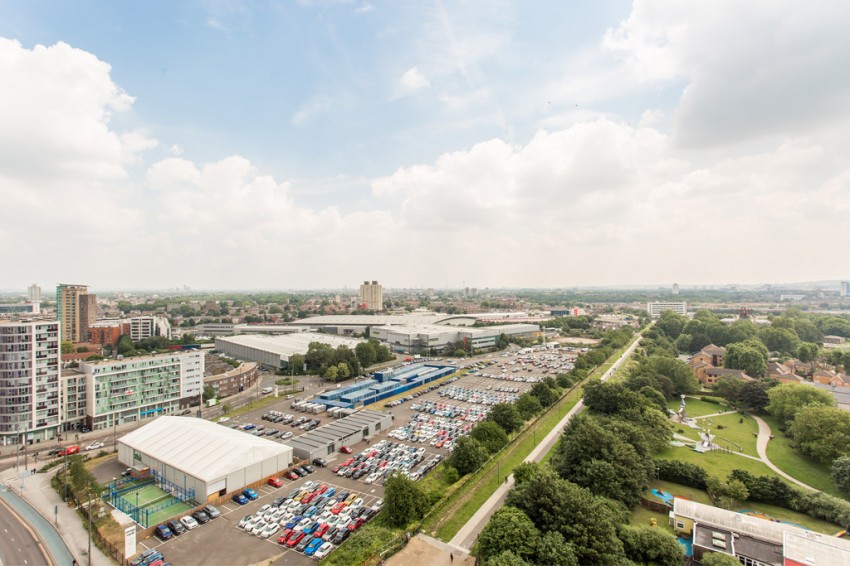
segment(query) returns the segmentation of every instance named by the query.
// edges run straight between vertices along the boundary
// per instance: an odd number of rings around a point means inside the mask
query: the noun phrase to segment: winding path
[[[757,451],[761,460],[772,470],[779,475],[800,486],[811,491],[819,492],[821,491],[806,484],[787,474],[772,463],[767,456],[767,445],[771,438],[772,434],[770,426],[761,418],[755,415],[751,415],[756,421],[759,427],[759,431],[757,441]]]

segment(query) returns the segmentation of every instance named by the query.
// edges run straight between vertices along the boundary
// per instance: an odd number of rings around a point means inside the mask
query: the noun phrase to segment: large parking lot
[[[483,419],[494,402],[510,402],[544,378],[565,371],[578,352],[570,351],[548,351],[521,352],[517,349],[507,353],[499,352],[462,361],[460,366],[470,369],[469,373],[451,378],[442,386],[427,385],[422,387],[431,391],[408,394],[402,403],[385,408],[386,400],[366,408],[393,413],[393,427],[351,447],[352,454],[335,453],[327,457],[327,468],[317,467],[314,473],[295,481],[285,480],[280,488],[265,485],[257,489],[259,498],[242,506],[230,501],[219,507],[221,517],[165,542],[152,538],[139,542],[139,552],[152,547],[163,553],[167,561],[176,566],[187,564],[253,564],[272,559],[282,564],[310,564],[312,559],[293,549],[278,543],[279,532],[267,539],[259,538],[237,527],[240,520],[310,481],[355,494],[368,507],[384,497],[383,478],[394,468],[418,479],[449,454],[456,437],[469,432],[474,424]],[[307,432],[289,424],[271,423],[261,417],[272,411],[318,420],[321,425],[337,420],[326,413],[312,414],[295,411],[292,407],[293,399],[281,399],[277,402],[227,420],[221,425],[241,427],[249,423],[292,433],[294,438]],[[322,391],[321,386],[309,387],[304,398]],[[285,443],[287,439],[265,436],[272,440]],[[117,472],[115,467],[104,474],[111,475]],[[382,442],[381,448],[370,448]]]

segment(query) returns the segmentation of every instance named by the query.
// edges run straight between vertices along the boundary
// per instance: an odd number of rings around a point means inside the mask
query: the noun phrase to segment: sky
[[[729,0],[449,1],[308,0],[281,2],[222,0],[128,2],[8,0],[0,9],[0,289],[24,289],[28,284],[85,283],[96,289],[288,289],[357,287],[363,280],[378,280],[387,287],[563,287],[642,284],[742,284],[849,278],[850,148],[850,3],[837,1]]]

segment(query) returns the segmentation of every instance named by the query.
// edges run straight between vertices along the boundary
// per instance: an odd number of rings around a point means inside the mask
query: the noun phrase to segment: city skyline
[[[831,243],[845,240],[842,228],[850,204],[846,97],[850,81],[842,72],[850,10],[839,3],[805,11],[793,1],[757,4],[608,2],[431,5],[305,0],[291,4],[224,2],[133,6],[89,4],[70,7],[53,1],[7,3],[0,8],[0,120],[0,243],[4,268],[0,288],[23,289],[33,281],[86,280],[96,289],[210,288],[233,289],[353,288],[368,277],[392,288],[490,287],[495,288],[621,287],[666,282],[743,285],[786,280],[843,280]]]

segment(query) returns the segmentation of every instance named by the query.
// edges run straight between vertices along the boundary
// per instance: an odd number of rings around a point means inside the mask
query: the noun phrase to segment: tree
[[[203,399],[207,400],[208,399],[212,399],[216,398],[216,396],[215,389],[210,385],[205,385],[203,388]]]
[[[684,555],[684,549],[673,535],[658,528],[630,526],[628,525],[623,527],[620,533],[620,538],[623,542],[626,556],[635,562],[643,564],[647,563],[656,564],[660,566],[681,566]]]
[[[688,364],[672,357],[653,355],[648,358],[642,363],[638,364],[631,372],[632,377],[646,376],[655,377],[659,382],[662,377],[672,382],[672,395],[677,396],[681,394],[691,393],[699,391],[699,384],[694,375],[692,370]]]
[[[422,517],[426,509],[426,497],[417,484],[410,479],[398,473],[393,473],[387,480],[385,486],[385,501],[384,505],[387,521],[392,525],[398,527],[406,527],[410,522]]]
[[[819,348],[817,344],[809,342],[804,342],[799,345],[796,353],[801,362],[808,363],[813,362],[817,357],[819,352]]]
[[[488,453],[493,454],[497,452],[508,443],[508,436],[502,428],[494,422],[490,421],[484,421],[473,428],[469,436],[478,441],[485,449]]]
[[[522,421],[527,421],[542,411],[543,408],[538,398],[526,392],[519,396],[514,404],[516,410],[521,418]]]
[[[303,371],[305,360],[304,356],[300,354],[293,354],[289,356],[287,364],[289,368],[291,373],[295,375],[299,375],[303,373]]]
[[[325,378],[331,381],[336,381],[338,377],[338,370],[339,372],[338,366],[333,366],[327,367],[324,373]]]
[[[593,412],[610,415],[619,413],[629,409],[635,409],[640,406],[640,400],[637,394],[622,384],[613,382],[604,382],[597,380],[591,380],[583,386],[583,400],[586,407]]]
[[[782,352],[780,353],[795,354],[800,344],[800,340],[795,331],[790,328],[776,328],[772,326],[762,329],[759,333],[758,337],[762,341],[769,351]]]
[[[365,368],[375,364],[377,357],[374,346],[369,341],[358,343],[355,348],[355,352],[360,363]]]
[[[228,415],[232,410],[232,406],[228,403],[222,403],[221,408],[223,415]]]
[[[553,405],[558,399],[557,393],[544,383],[538,382],[533,385],[530,391],[530,394],[538,399],[544,408]]]
[[[350,377],[350,370],[348,365],[344,362],[340,362],[337,366],[338,371],[337,374],[337,379],[341,381]]]
[[[841,456],[850,456],[850,414],[836,407],[828,407],[817,405],[810,405],[799,410],[789,428],[793,447],[827,465]]]
[[[835,459],[831,466],[831,472],[832,478],[837,488],[846,494],[850,495],[850,456],[843,456]]]
[[[491,558],[486,562],[487,566],[530,566],[529,563],[511,551],[506,551]]]
[[[724,481],[715,477],[709,477],[707,484],[707,490],[718,503],[719,506],[726,509],[731,509],[736,501],[741,502],[746,500],[749,496],[749,492],[746,486],[742,481],[735,479],[731,479]]]
[[[561,477],[587,488],[595,494],[619,501],[631,508],[638,503],[641,491],[647,484],[654,470],[651,462],[633,445],[624,440],[620,431],[615,431],[586,414],[580,414],[572,419],[563,432],[555,453],[551,460],[552,466]],[[620,430],[627,428],[621,424]]]
[[[835,406],[835,400],[829,392],[818,389],[810,385],[787,383],[771,388],[768,392],[769,403],[765,408],[767,412],[777,417],[786,426],[793,420],[797,411],[806,406],[814,404],[830,407]]]
[[[134,350],[135,347],[129,335],[121,335],[117,344],[117,352],[120,356],[128,352]]]
[[[540,564],[550,566],[578,566],[578,561],[575,555],[572,545],[566,542],[562,534],[556,531],[550,531],[545,533],[539,538],[535,554],[535,564]]]
[[[455,468],[462,476],[473,472],[479,469],[486,461],[488,457],[486,448],[479,442],[473,438],[466,436],[458,439],[454,450],[448,460],[449,464]]]
[[[726,348],[726,352],[724,364],[726,368],[737,369],[742,370],[752,377],[760,377],[765,374],[767,367],[767,351],[759,348],[755,340],[748,340],[744,342],[729,344]]]
[[[744,382],[739,391],[738,398],[738,403],[744,407],[759,411],[764,410],[769,402],[768,391],[771,386],[771,382],[761,380],[757,381]]]
[[[523,462],[513,469],[513,474],[515,485],[519,485],[531,478],[539,472],[541,465],[534,462]]]
[[[132,310],[133,306],[131,302],[124,300],[120,300],[117,304],[117,308],[123,312],[125,314],[126,314]]]
[[[736,558],[730,555],[720,552],[707,552],[702,554],[701,562],[702,566],[740,566],[741,562]]]
[[[615,516],[603,498],[596,497],[590,491],[558,477],[549,467],[541,467],[540,471],[518,486],[508,494],[506,503],[523,511],[541,532],[555,531],[560,533],[568,543],[572,545],[579,564],[589,564],[609,566],[620,566],[625,560],[622,543],[617,536],[617,525],[621,517]]]
[[[531,520],[520,510],[514,507],[504,506],[495,512],[479,535],[479,555],[485,560],[509,550],[521,558],[531,558],[535,553],[540,534]]]
[[[499,403],[493,406],[486,419],[496,423],[508,434],[509,434],[519,429],[523,422],[513,404],[507,403]]]
[[[688,321],[687,317],[678,314],[670,310],[662,312],[655,326],[657,328],[666,334],[669,339],[676,340],[682,332],[685,326]]]

